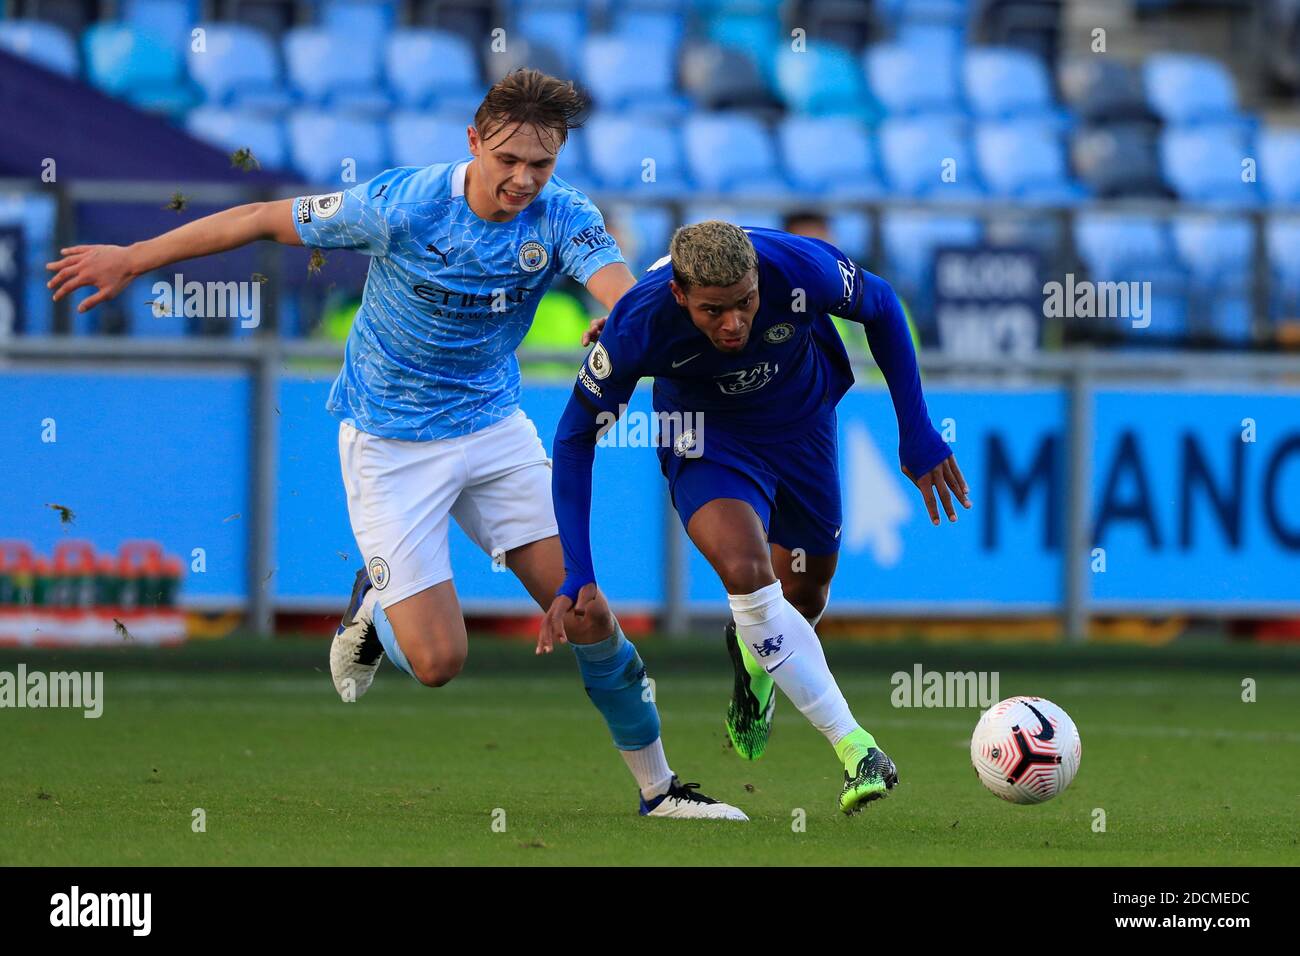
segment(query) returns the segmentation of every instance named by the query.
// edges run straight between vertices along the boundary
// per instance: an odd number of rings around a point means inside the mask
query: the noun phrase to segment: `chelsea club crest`
[[[521,247],[518,258],[520,267],[526,272],[533,273],[545,268],[548,262],[548,254],[545,248],[541,243],[531,239]]]
[[[766,342],[770,344],[779,344],[788,340],[794,333],[794,326],[790,323],[783,322],[775,325],[770,328],[765,332],[763,337]]]

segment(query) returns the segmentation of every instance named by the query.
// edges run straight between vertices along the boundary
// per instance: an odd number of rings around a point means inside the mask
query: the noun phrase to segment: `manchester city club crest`
[[[368,563],[368,573],[372,586],[377,590],[383,590],[389,581],[390,577],[389,567],[384,559],[380,557],[374,557]]]
[[[764,333],[764,340],[770,344],[779,344],[788,340],[794,333],[794,326],[790,323],[782,323],[774,325]]]
[[[528,241],[521,247],[518,259],[520,267],[526,272],[533,273],[541,270],[546,267],[549,258],[546,249],[539,241]]]

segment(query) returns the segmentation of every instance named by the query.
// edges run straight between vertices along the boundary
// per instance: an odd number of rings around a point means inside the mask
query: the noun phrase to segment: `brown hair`
[[[581,126],[590,104],[589,98],[570,81],[565,81],[534,69],[522,68],[510,72],[491,87],[474,116],[474,125],[485,140],[492,138],[506,128],[533,125],[551,132],[556,152],[565,144],[568,130]]]

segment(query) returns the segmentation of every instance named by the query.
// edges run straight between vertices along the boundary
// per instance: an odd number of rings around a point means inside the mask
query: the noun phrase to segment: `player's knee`
[[[444,653],[440,654],[426,653],[412,657],[408,655],[408,662],[416,679],[422,684],[429,687],[441,687],[453,680],[463,669],[465,658],[464,654]]]
[[[765,555],[736,555],[725,558],[721,563],[719,574],[729,594],[750,594],[770,585],[776,580],[770,561]]]
[[[828,601],[829,587],[809,584],[792,587],[785,590],[785,596],[788,602],[804,617],[811,620],[817,618],[824,610]]]

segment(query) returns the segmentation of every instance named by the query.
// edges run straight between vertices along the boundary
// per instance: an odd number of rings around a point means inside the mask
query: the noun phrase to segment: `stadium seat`
[[[587,35],[587,20],[584,9],[579,5],[554,4],[517,4],[513,13],[515,31],[518,35],[543,44],[556,53],[563,60],[565,74],[571,74],[579,68]]]
[[[1218,61],[1194,54],[1174,53],[1159,53],[1148,56],[1144,64],[1144,81],[1148,99],[1155,112],[1168,124],[1185,124],[1208,122],[1218,125],[1243,119],[1239,113],[1235,85],[1227,69]]]
[[[591,118],[585,126],[585,141],[588,147],[588,166],[599,184],[606,189],[634,190],[648,198],[668,198],[685,194],[688,190],[685,163],[679,135],[675,127],[666,123],[623,116],[603,110]],[[646,170],[653,171],[653,181],[646,181]],[[653,166],[648,166],[646,160],[653,160]]]
[[[976,47],[968,50],[964,56],[962,73],[967,101],[976,116],[985,119],[1051,119],[1063,123],[1065,118],[1055,101],[1046,65],[1034,55],[1025,51],[1001,47]]]
[[[120,18],[123,23],[142,32],[150,34],[173,49],[180,52],[190,46],[191,32],[201,19],[200,0],[122,0],[120,7]]]
[[[1271,307],[1274,315],[1292,318],[1300,317],[1300,218],[1273,216],[1267,220],[1265,227],[1268,253],[1273,284]]]
[[[1300,131],[1293,129],[1266,128],[1260,131],[1256,140],[1256,152],[1258,179],[1262,190],[1269,203],[1300,204],[1300,149]]]
[[[818,43],[799,53],[785,46],[778,55],[776,64],[777,92],[792,111],[815,116],[850,116],[866,121],[876,121],[881,114],[880,106],[865,87],[857,60],[847,49],[828,43]]]
[[[1165,181],[1161,169],[1155,133],[1146,123],[1127,123],[1082,129],[1075,134],[1071,148],[1072,159],[1080,177],[1098,198],[1156,198],[1173,199],[1177,196]]]
[[[76,76],[79,70],[77,47],[72,38],[58,26],[34,20],[0,20],[0,49],[33,62],[51,71],[67,76]]]
[[[1133,65],[1105,57],[1088,54],[1069,60],[1058,74],[1063,96],[1084,122],[1094,124],[1145,123],[1155,127],[1160,121],[1147,100],[1142,73]]]
[[[466,130],[469,117],[459,119],[449,116],[444,117],[434,116],[418,111],[401,111],[392,116],[388,124],[391,162],[398,166],[426,165],[451,161],[469,155]]]
[[[88,79],[96,86],[108,94],[123,98],[142,109],[178,116],[195,103],[197,94],[187,81],[179,52],[151,35],[122,24],[99,23],[89,27],[83,36],[83,49]]]
[[[394,0],[319,0],[319,24],[332,32],[340,33],[372,43],[381,42],[392,32],[396,23],[398,3]]]
[[[229,152],[249,148],[263,169],[282,169],[288,166],[283,127],[278,120],[254,113],[211,107],[200,107],[190,111],[186,118],[186,127],[191,134]]]
[[[289,30],[284,40],[285,61],[290,81],[306,103],[361,114],[378,114],[389,106],[391,100],[382,86],[380,41],[335,32],[322,28],[308,27]]]
[[[1100,282],[1152,282],[1151,325],[1143,329],[1132,328],[1132,316],[1113,316],[1100,319],[1093,327],[1138,340],[1166,341],[1185,337],[1188,329],[1188,272],[1180,263],[1167,224],[1158,219],[1134,214],[1088,212],[1076,216],[1074,230],[1075,245],[1088,271],[1087,279]]]
[[[1087,191],[1071,180],[1065,149],[1052,121],[1010,120],[982,122],[976,128],[974,142],[982,179],[992,194],[1029,201],[1074,202],[1084,197]]]
[[[1223,341],[1243,344],[1250,339],[1250,301],[1255,253],[1255,234],[1251,222],[1243,217],[1189,215],[1175,218],[1172,224],[1173,240],[1181,261],[1188,267],[1194,304],[1201,307],[1192,327]]]
[[[701,190],[716,193],[785,194],[787,188],[777,166],[775,149],[768,131],[756,120],[741,115],[720,113],[716,114],[693,114],[687,118],[683,128],[685,151],[691,178]]]
[[[846,117],[790,117],[779,126],[777,134],[782,161],[788,180],[800,191],[831,198],[868,199],[880,197],[884,191],[865,127],[856,120]]]
[[[670,239],[674,228],[673,214],[663,206],[639,204],[615,204],[604,208],[607,226],[615,233],[620,243],[620,248],[634,274],[639,274],[667,253]]]
[[[645,9],[630,7],[620,7],[613,12],[612,23],[612,32],[618,35],[675,49],[680,45],[683,37],[684,18],[680,11]]]
[[[809,39],[824,40],[834,42],[852,49],[861,49],[874,35],[876,23],[872,5],[861,0],[805,0],[798,8],[798,23],[806,26]]]
[[[863,57],[863,66],[869,87],[886,111],[893,117],[919,113],[939,113],[954,117],[961,112],[959,76],[956,60],[924,47],[898,43],[870,46]]]
[[[781,102],[769,91],[756,62],[744,51],[709,42],[685,43],[680,55],[680,75],[682,87],[698,107],[707,110],[746,110],[765,115],[774,115],[782,110]]]
[[[965,123],[950,119],[923,116],[914,118],[885,120],[877,130],[882,168],[887,181],[897,193],[911,197],[970,199],[982,196],[983,192]],[[952,169],[955,177],[945,182],[945,171]]]
[[[293,97],[284,87],[277,47],[270,38],[257,29],[239,24],[212,23],[203,25],[206,37],[204,52],[197,52],[191,48],[188,53],[189,76],[203,91],[207,103],[216,106],[237,106],[241,108],[277,113],[287,109],[293,102]]]
[[[1240,128],[1235,126],[1187,126],[1166,129],[1161,135],[1159,148],[1162,172],[1165,178],[1181,198],[1189,201],[1237,206],[1253,206],[1259,202],[1259,192],[1256,181],[1243,181],[1243,163],[1250,155]]]
[[[484,60],[484,71],[486,83],[491,84],[513,71],[524,67],[533,68],[549,75],[560,76],[570,75],[571,71],[565,64],[560,55],[544,44],[523,38],[519,38],[510,41],[502,52],[491,52]]]
[[[480,80],[473,50],[464,38],[450,32],[422,29],[401,29],[393,32],[386,42],[384,59],[387,84],[394,94],[399,106],[411,108],[434,108],[448,112],[474,112],[485,91]]]
[[[782,33],[779,20],[749,13],[734,13],[722,11],[709,18],[706,34],[708,39],[723,46],[743,50],[754,59],[769,86],[776,88],[776,67],[779,52],[785,47],[788,35]]]
[[[829,218],[828,223],[832,244],[859,262],[866,262],[870,260],[874,251],[872,241],[870,217],[866,214],[855,212],[843,212],[832,214]]]
[[[21,227],[23,238],[23,267],[26,277],[24,282],[21,327],[18,331],[26,335],[47,335],[53,333],[54,305],[50,293],[45,284],[49,275],[44,265],[55,257],[56,222],[57,206],[55,194],[49,193],[0,191],[0,225]]]
[[[883,276],[893,285],[905,292],[907,298],[924,311],[928,308],[932,295],[932,256],[938,247],[975,245],[980,241],[981,229],[979,221],[971,217],[908,211],[886,212],[881,219],[881,236],[884,258]]]
[[[342,180],[345,159],[355,163],[355,183],[363,182],[383,171],[387,162],[384,133],[377,122],[358,117],[340,116],[332,112],[312,110],[297,110],[290,115],[288,122],[288,143],[293,167],[312,184],[340,189],[352,186],[354,182]]]
[[[779,229],[781,225],[781,217],[773,211],[757,206],[751,206],[709,203],[699,203],[688,206],[684,212],[683,225],[718,219],[748,228],[753,227],[775,229]]]
[[[587,89],[592,92],[599,108],[629,111],[666,118],[678,118],[689,107],[687,101],[674,90],[675,49],[667,44],[650,42],[622,35],[591,35],[582,47],[580,72]]]

